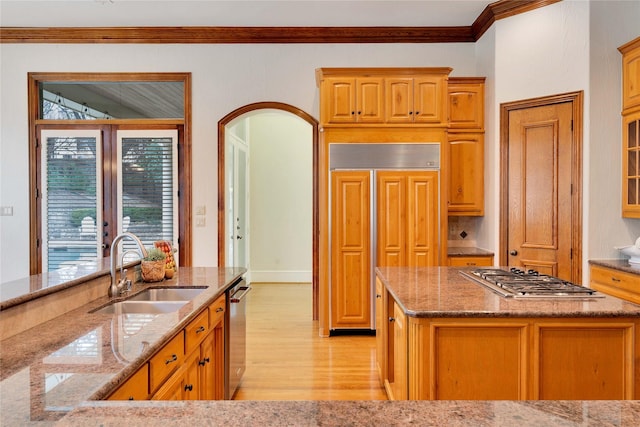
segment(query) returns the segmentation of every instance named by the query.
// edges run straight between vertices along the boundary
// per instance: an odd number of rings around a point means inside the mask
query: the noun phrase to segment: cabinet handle
[[[394,322],[395,320],[395,318],[393,317],[389,317],[389,322]]]
[[[418,115],[421,113],[418,111],[417,110],[415,114]]]
[[[353,111],[352,110],[351,115],[355,115],[355,111]]]
[[[173,354],[171,358],[171,359],[166,360],[165,364],[167,364],[177,361],[177,355],[175,354]]]
[[[621,280],[621,279],[614,277],[613,277],[610,279],[614,282],[620,282]]]
[[[411,111],[410,110],[409,115],[412,115],[414,113]]]
[[[207,357],[203,359],[204,360],[199,361],[199,365],[202,366],[206,365],[205,364],[210,362],[210,359]]]
[[[467,266],[474,266],[477,264],[474,262],[467,262]]]
[[[361,115],[361,111],[357,111],[359,112],[356,114]]]
[[[376,294],[376,298],[381,298],[382,296],[380,294]]]
[[[189,385],[185,385],[184,390],[187,391],[192,391],[193,389],[193,385],[191,384],[187,384]]]
[[[128,400],[133,401],[134,399],[134,397],[133,396],[129,396]]]
[[[221,312],[225,310],[223,309],[225,308],[219,307],[214,311],[219,312]]]
[[[203,326],[201,326],[195,331],[197,335],[199,333],[202,332],[203,332],[207,329]]]

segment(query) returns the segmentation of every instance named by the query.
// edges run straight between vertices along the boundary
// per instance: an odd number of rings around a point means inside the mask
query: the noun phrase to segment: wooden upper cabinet
[[[622,192],[622,216],[629,218],[640,218],[640,111],[623,116],[623,137]]]
[[[418,123],[445,124],[447,119],[446,114],[446,78],[439,76],[427,76],[412,78],[405,77],[399,78],[385,78],[386,102],[386,123],[409,123],[414,122]]]
[[[449,124],[451,129],[470,130],[478,131],[484,130],[484,77],[475,78],[460,78],[450,77],[448,84]]]
[[[623,132],[622,149],[622,216],[628,218],[640,218],[640,36],[634,40],[618,48],[622,54],[622,97],[623,101],[622,120]]]
[[[623,56],[622,63],[623,83],[623,113],[630,109],[640,107],[640,36],[632,41],[620,47],[619,49]]]
[[[449,188],[448,211],[449,215],[466,216],[484,216],[484,133],[453,133],[449,132],[448,138],[450,153],[449,160],[450,164],[449,171],[450,183]]]
[[[323,68],[316,71],[317,84],[320,89],[320,109],[321,123],[325,125],[366,124],[376,124],[381,126],[413,124],[419,124],[427,126],[447,126],[447,81],[451,68]]]
[[[325,83],[326,90],[322,92],[324,96],[322,103],[329,123],[382,123],[384,118],[383,105],[383,80],[379,78],[332,78],[327,79]]]

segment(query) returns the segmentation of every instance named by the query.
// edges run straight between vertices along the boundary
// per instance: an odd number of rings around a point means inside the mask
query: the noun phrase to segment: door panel
[[[571,280],[572,265],[571,250],[572,215],[571,211],[572,193],[572,103],[557,104],[509,111],[508,186],[508,239],[509,265],[519,266]]]
[[[332,176],[332,197],[331,220],[333,225],[331,241],[332,251],[330,298],[331,302],[331,328],[369,328],[371,321],[370,236],[370,171],[333,171]]]
[[[405,239],[406,211],[404,207],[406,196],[406,177],[394,172],[378,172],[377,187],[378,209],[377,226],[377,266],[402,266],[406,265]]]
[[[412,172],[408,179],[408,203],[409,221],[407,242],[408,266],[437,266],[438,234],[438,185],[437,172]]]

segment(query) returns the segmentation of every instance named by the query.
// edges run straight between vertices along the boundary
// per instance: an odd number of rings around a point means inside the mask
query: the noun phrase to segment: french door
[[[39,211],[39,249],[41,272],[77,267],[83,263],[95,261],[109,255],[109,244],[118,233],[128,231],[138,235],[146,246],[152,246],[155,240],[167,240],[178,249],[178,172],[177,161],[178,129],[122,129],[117,125],[58,127],[39,127],[38,195]]]

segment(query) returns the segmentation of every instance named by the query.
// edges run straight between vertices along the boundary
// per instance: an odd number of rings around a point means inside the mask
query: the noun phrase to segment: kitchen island
[[[439,267],[378,267],[377,272],[377,367],[390,399],[472,399],[487,400],[640,399],[640,306],[611,296],[603,295],[597,298],[544,298],[522,299],[506,298],[462,275],[458,269]]]

